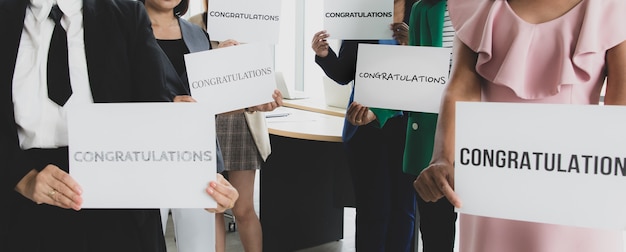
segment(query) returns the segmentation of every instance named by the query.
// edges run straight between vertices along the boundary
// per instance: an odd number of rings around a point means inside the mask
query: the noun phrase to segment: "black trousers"
[[[426,202],[417,194],[417,203],[419,214],[419,228],[422,236],[423,252],[453,252],[455,239],[455,224],[457,217],[457,213],[454,212],[454,207],[445,197],[436,202]]]
[[[413,251],[415,223],[416,202],[415,198],[416,192],[412,184],[415,179],[414,175],[403,173],[402,164],[406,135],[407,117],[396,117],[389,120],[383,129],[376,128],[370,125],[360,126],[355,135],[346,144],[348,157],[355,194],[356,206],[356,249],[360,252],[406,252]]]
[[[77,211],[44,204],[39,205],[24,197],[20,193],[12,192],[8,218],[9,228],[8,241],[9,251],[46,252],[56,252],[60,251],[75,252],[108,252],[113,251],[136,252],[166,252],[166,247],[161,225],[160,213],[158,209],[84,209]],[[41,164],[52,163],[67,171],[68,163],[68,152],[66,147],[58,149],[39,149],[27,151],[28,158],[40,161]],[[113,188],[116,181],[110,181]],[[141,186],[141,181],[137,181],[137,185]],[[148,174],[146,179],[150,179]]]

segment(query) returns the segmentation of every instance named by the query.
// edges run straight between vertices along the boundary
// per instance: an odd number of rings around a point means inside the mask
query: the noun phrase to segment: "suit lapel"
[[[205,34],[202,33],[200,29],[196,29],[199,27],[193,27],[196,26],[181,18],[179,18],[179,25],[181,29],[182,36],[185,43],[190,52],[197,52],[202,51],[209,50],[210,44]]]
[[[85,51],[89,80],[93,98],[95,102],[98,102],[105,90],[101,83],[104,66],[102,62],[103,57],[107,57],[102,53],[106,53],[97,46],[104,41],[100,36],[103,33],[99,32],[98,14],[96,6],[96,0],[83,0],[83,17],[84,37]]]

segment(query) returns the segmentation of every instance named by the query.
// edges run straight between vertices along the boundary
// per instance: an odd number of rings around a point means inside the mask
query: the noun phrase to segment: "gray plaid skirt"
[[[216,119],[216,130],[217,136],[222,152],[224,158],[225,170],[230,171],[251,170],[260,169],[262,162],[262,158],[259,153],[248,126],[247,122],[243,113],[240,114],[218,115]]]

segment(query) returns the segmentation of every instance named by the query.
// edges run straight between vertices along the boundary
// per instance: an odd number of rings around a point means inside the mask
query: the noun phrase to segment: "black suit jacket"
[[[170,97],[166,91],[165,66],[162,61],[164,57],[154,38],[149,19],[142,4],[136,1],[124,0],[83,0],[84,32],[85,49],[89,78],[93,99],[96,103],[115,102],[139,102],[168,101]],[[0,161],[1,202],[9,202],[7,199],[20,179],[32,169],[43,169],[48,162],[27,159],[23,150],[19,148],[12,98],[12,83],[18,49],[25,15],[29,0],[0,0],[0,33],[2,37],[0,41]],[[6,218],[0,217],[1,239],[5,238],[7,230]],[[67,166],[61,168],[67,171]],[[183,85],[178,83],[173,85]]]

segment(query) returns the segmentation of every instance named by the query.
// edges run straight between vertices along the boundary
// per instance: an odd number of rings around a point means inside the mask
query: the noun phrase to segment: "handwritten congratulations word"
[[[392,12],[328,12],[324,14],[326,18],[376,18],[389,17],[393,17],[393,16]]]
[[[365,79],[375,79],[399,81],[429,83],[446,84],[447,78],[442,76],[442,77],[421,76],[415,75],[407,75],[388,73],[382,73],[379,72],[375,73],[359,73],[358,76]]]
[[[78,162],[182,162],[204,162],[212,160],[212,151],[83,151],[73,153],[73,159]]]
[[[253,78],[265,76],[273,73],[272,67],[267,67],[262,69],[252,70],[240,73],[229,74],[224,76],[217,77],[213,77],[208,79],[193,81],[191,83],[192,88],[196,89],[216,85],[223,84]]]
[[[279,21],[279,16],[266,15],[262,14],[237,13],[230,12],[226,12],[210,11],[209,14],[212,17],[222,17],[227,18],[244,19],[255,20],[274,21]]]
[[[559,172],[585,174],[621,176],[626,177],[626,157],[614,157],[587,155],[572,155],[565,157],[559,153],[528,152],[524,151],[512,151],[485,149],[477,149],[461,148],[459,162],[463,165],[470,165],[479,167],[500,168],[535,170],[537,171],[542,170],[550,172]]]

